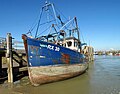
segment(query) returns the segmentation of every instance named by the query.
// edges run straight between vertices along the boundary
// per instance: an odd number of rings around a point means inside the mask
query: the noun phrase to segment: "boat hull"
[[[56,65],[52,66],[44,66],[34,67],[30,67],[28,68],[30,81],[31,81],[32,85],[37,86],[43,84],[57,81],[64,80],[69,78],[74,77],[81,74],[86,71],[87,67],[88,69],[88,65],[87,63],[85,64],[80,64],[64,65],[60,65],[54,66]]]
[[[28,71],[30,80],[32,84],[36,86],[41,84],[53,82],[70,78],[78,75],[84,72],[88,68],[88,64],[86,62],[84,58],[84,55],[79,52],[73,50],[57,45],[51,43],[45,42],[39,40],[28,38],[27,36],[23,35],[22,37],[24,41],[24,44],[26,52],[27,59],[28,65]]]

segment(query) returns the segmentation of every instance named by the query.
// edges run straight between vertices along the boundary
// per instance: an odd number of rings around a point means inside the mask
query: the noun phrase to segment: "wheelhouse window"
[[[68,47],[72,46],[72,42],[70,41],[67,42]]]
[[[78,46],[78,42],[74,42],[74,47],[77,47]]]

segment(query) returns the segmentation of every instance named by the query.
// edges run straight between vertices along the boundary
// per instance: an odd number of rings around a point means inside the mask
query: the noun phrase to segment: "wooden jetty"
[[[14,74],[14,70],[15,72],[17,67],[19,72],[22,71],[27,71],[27,63],[25,59],[22,58],[26,56],[26,55],[24,50],[17,50],[12,47],[13,42],[12,41],[12,37],[10,33],[7,33],[7,37],[5,42],[7,43],[2,43],[7,45],[5,46],[0,45],[1,49],[0,47],[0,80],[2,77],[3,79],[5,75],[4,75],[2,66],[3,66],[2,58],[4,58],[2,57],[6,58],[7,62],[6,61],[7,69],[7,74],[6,72],[8,80],[9,83],[13,83],[14,81],[14,77],[13,77],[15,73]],[[17,63],[17,66],[13,66],[16,65],[13,63]]]
[[[0,74],[2,74],[2,57],[5,57],[5,51],[4,50],[6,49],[0,48]]]
[[[94,59],[94,48],[90,46],[85,46],[83,50],[84,55],[85,53],[85,58],[89,61],[93,61]]]

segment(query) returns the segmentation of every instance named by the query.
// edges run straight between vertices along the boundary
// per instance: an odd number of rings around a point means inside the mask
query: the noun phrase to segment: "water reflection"
[[[120,94],[119,92],[120,92],[120,57],[114,56],[96,56],[94,62],[90,62],[89,66],[89,70],[85,73],[77,77],[70,79],[58,82],[47,84],[42,85],[37,87],[32,86],[29,81],[28,78],[29,77],[25,77],[21,80],[15,83],[12,87],[7,84],[8,83],[0,85],[0,93],[3,94]]]

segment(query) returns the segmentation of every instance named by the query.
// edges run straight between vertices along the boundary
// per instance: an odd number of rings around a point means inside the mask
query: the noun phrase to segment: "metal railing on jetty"
[[[15,50],[24,50],[23,42],[21,41],[14,40],[14,38],[12,38],[12,49]],[[7,42],[6,38],[0,37],[0,49],[7,49]]]
[[[6,38],[0,37],[0,48],[6,48]]]
[[[11,33],[7,33],[7,37],[5,38],[1,38],[0,36],[0,80],[3,76],[4,77],[3,68],[2,69],[3,65],[3,60],[4,62],[3,58],[6,59],[6,62],[5,62],[7,66],[7,71],[6,75],[7,73],[8,82],[13,83],[14,81],[14,75],[12,74],[16,74],[14,72],[16,71],[16,67],[19,72],[22,71],[26,71],[27,69],[27,63],[25,58],[26,56],[23,44],[23,42],[13,40],[15,39],[13,38],[12,37]],[[13,66],[16,65],[18,66]]]

